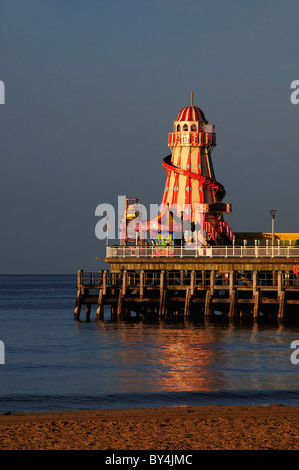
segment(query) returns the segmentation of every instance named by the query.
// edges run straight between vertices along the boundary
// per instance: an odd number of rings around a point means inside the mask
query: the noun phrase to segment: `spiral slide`
[[[163,159],[163,166],[167,173],[170,172],[175,172],[191,179],[199,181],[204,185],[215,191],[214,194],[216,202],[209,204],[204,204],[205,222],[204,232],[205,232],[207,241],[211,244],[231,244],[235,237],[228,224],[223,220],[219,220],[219,212],[223,218],[221,213],[226,212],[231,212],[231,204],[226,204],[221,202],[226,194],[224,187],[218,182],[206,176],[192,172],[188,170],[176,167],[171,162],[172,155],[169,155]],[[208,215],[213,215],[215,222],[213,223],[208,219]]]

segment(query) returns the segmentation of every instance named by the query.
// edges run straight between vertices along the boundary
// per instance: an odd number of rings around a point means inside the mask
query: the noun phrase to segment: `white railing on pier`
[[[241,258],[245,257],[256,258],[274,258],[278,257],[285,258],[299,258],[299,246],[293,246],[269,245],[261,246],[257,245],[253,246],[244,245],[233,245],[229,246],[210,246],[206,247],[198,246],[177,246],[173,247],[165,246],[107,246],[106,258],[148,258],[165,257],[188,258],[186,257],[199,258],[205,257],[212,258],[220,257],[228,258],[232,257]]]

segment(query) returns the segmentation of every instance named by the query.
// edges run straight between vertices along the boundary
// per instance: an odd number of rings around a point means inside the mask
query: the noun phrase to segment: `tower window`
[[[188,126],[186,123],[183,127],[183,131],[188,131]]]
[[[196,131],[197,130],[197,126],[194,124],[192,124],[191,129],[191,131]]]
[[[181,130],[181,126],[179,125],[177,125],[177,132],[180,132]]]

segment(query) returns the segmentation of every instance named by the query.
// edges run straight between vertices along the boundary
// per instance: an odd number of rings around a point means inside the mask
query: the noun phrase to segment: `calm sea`
[[[73,319],[76,275],[40,275],[12,276],[2,275],[0,285],[0,339],[5,344],[5,364],[0,364],[0,413],[11,412],[64,410],[72,409],[120,408],[198,405],[216,404],[221,405],[262,405],[270,404],[299,405],[299,366],[291,363],[291,342],[299,338],[299,328],[290,326],[241,324],[236,326],[220,323],[169,323],[165,322],[147,323],[138,320],[110,322],[108,315],[102,323],[95,320],[95,312],[91,312],[91,322],[77,322]]]

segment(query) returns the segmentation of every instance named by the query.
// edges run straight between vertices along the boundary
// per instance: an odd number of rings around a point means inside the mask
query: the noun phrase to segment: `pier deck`
[[[299,321],[299,278],[292,268],[299,263],[296,250],[290,257],[280,256],[245,256],[197,257],[151,257],[108,257],[104,260],[110,264],[110,269],[92,273],[78,271],[77,290],[74,316],[78,321],[83,305],[86,309],[86,319],[90,320],[91,308],[94,304],[96,311],[96,319],[100,320],[104,318],[104,306],[110,306],[111,318],[138,316],[152,318],[162,318],[171,317],[175,318],[218,319],[248,319],[252,321]]]

